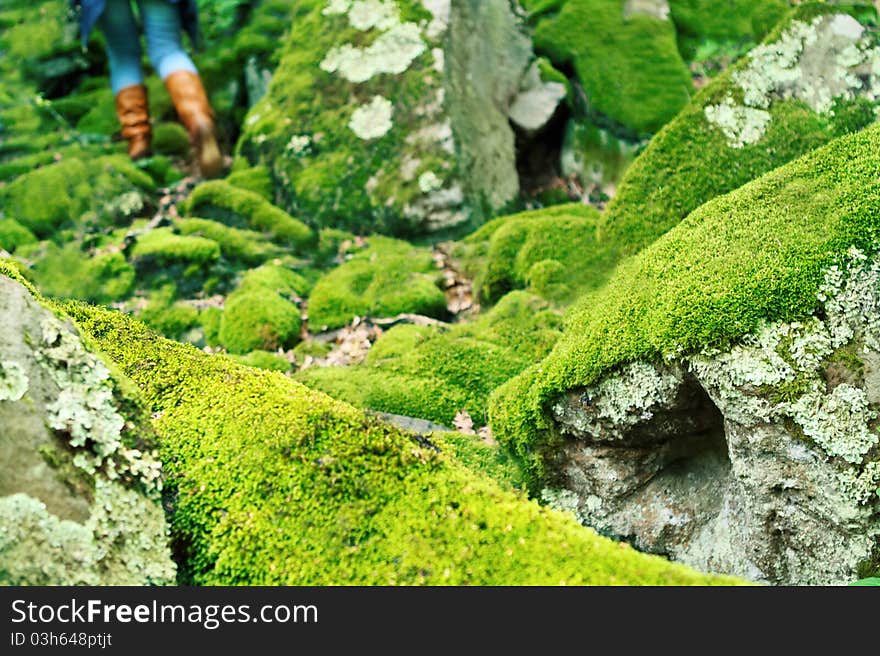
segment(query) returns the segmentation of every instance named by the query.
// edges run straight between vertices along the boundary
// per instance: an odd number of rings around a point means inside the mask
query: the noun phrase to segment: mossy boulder
[[[59,248],[52,242],[46,241],[19,249],[20,253],[33,263],[29,270],[29,274],[42,293],[52,297],[81,300],[106,304],[126,298],[134,288],[136,277],[135,269],[118,250],[108,250],[98,253],[93,252],[78,242],[70,242]]]
[[[343,584],[688,583],[731,582],[698,574],[655,557],[641,555],[578,526],[570,517],[549,511],[474,474],[408,435],[322,394],[312,392],[278,373],[255,370],[158,338],[130,319],[109,311],[75,305],[68,310],[124,371],[133,376],[154,413],[169,485],[177,496],[171,519],[173,537],[180,550],[182,580],[194,584]]]
[[[264,262],[283,253],[283,249],[273,243],[261,232],[230,227],[220,222],[191,217],[177,220],[174,225],[178,233],[185,236],[202,237],[218,243],[222,257],[231,262],[251,266]]]
[[[314,236],[312,231],[303,223],[272,204],[259,194],[233,185],[225,181],[212,181],[203,183],[195,188],[183,208],[189,215],[213,219],[235,228],[256,230],[264,233],[273,241],[279,245],[294,248],[302,248],[313,242]]]
[[[298,3],[279,63],[265,96],[248,113],[236,153],[251,163],[270,167],[282,208],[321,227],[341,227],[360,232],[371,230],[401,233],[423,232],[463,224],[469,219],[457,170],[452,135],[443,104],[443,39],[447,18],[443,3],[433,3],[436,14],[415,0],[327,3],[321,0]]]
[[[368,246],[318,280],[309,297],[309,321],[313,330],[341,327],[359,316],[392,317],[402,313],[412,313],[441,318],[446,314],[446,300],[444,294],[437,285],[438,271],[429,250],[412,246],[406,242],[378,236],[369,238]]]
[[[245,354],[255,350],[272,351],[282,348],[292,348],[300,340],[301,312],[295,302],[308,290],[308,283],[296,273],[284,267],[273,265],[267,265],[247,272],[241,281],[239,287],[227,298],[219,324],[217,341],[233,354]]]
[[[763,44],[697,94],[691,104],[656,136],[628,170],[606,212],[602,234],[612,242],[624,245],[626,254],[639,251],[711,198],[731,191],[753,179],[848,132],[855,132],[876,120],[873,110],[877,84],[876,77],[863,72],[878,55],[875,37],[846,12],[868,17],[875,13],[871,7],[809,3],[798,8],[771,32]]]
[[[0,408],[2,471],[0,478],[0,583],[7,585],[159,585],[175,583],[176,571],[169,547],[166,522],[160,501],[161,465],[157,458],[155,436],[136,390],[95,352],[65,317],[42,306],[12,269],[0,261]]]
[[[728,341],[756,330],[763,321],[788,320],[809,316],[817,307],[817,293],[825,272],[853,246],[872,253],[880,231],[880,189],[873,172],[880,164],[880,128],[874,127],[838,140],[699,208],[683,222],[637,256],[624,261],[606,286],[582,298],[570,313],[565,335],[546,359],[494,393],[490,415],[495,434],[530,463],[534,480],[540,479],[559,442],[547,409],[567,390],[590,385],[605,373],[634,360],[660,360]]]

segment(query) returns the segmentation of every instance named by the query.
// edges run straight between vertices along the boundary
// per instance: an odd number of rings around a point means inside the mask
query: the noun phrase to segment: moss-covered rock
[[[152,147],[154,152],[160,154],[179,157],[185,157],[189,154],[190,148],[188,135],[183,126],[178,123],[164,122],[154,126],[152,132]]]
[[[133,289],[136,277],[135,267],[128,263],[121,252],[108,251],[98,254],[83,249],[81,243],[71,242],[60,248],[51,242],[41,242],[18,251],[34,263],[28,273],[41,291],[48,296],[70,299],[76,299],[105,304],[124,299]]]
[[[345,227],[361,233],[368,230],[418,232],[461,224],[468,219],[455,164],[451,131],[443,106],[443,61],[442,38],[447,18],[445,3],[431,3],[436,15],[415,0],[328,3],[323,0],[310,0],[297,4],[279,64],[265,96],[249,111],[236,152],[253,164],[270,166],[283,208],[319,226]]]
[[[83,327],[136,380],[155,415],[170,487],[177,493],[171,527],[183,561],[182,576],[189,583],[261,584],[572,583],[701,583],[729,581],[699,575],[655,557],[640,555],[578,526],[569,517],[546,510],[471,473],[400,432],[324,395],[313,392],[277,373],[255,371],[158,338],[127,318],[111,312],[78,306],[69,308]]]
[[[309,296],[309,321],[313,330],[344,326],[357,316],[392,317],[402,313],[413,313],[442,318],[446,312],[446,298],[437,285],[438,273],[429,250],[415,247],[403,241],[375,236],[370,238],[368,247],[354,255],[347,261],[318,280]]]
[[[878,89],[874,76],[860,73],[878,53],[872,34],[864,31],[845,11],[860,13],[873,8],[807,3],[796,10],[767,37],[765,43],[702,90],[682,113],[654,138],[644,152],[628,170],[606,212],[602,235],[613,243],[624,245],[628,254],[645,247],[702,204],[745,183],[845,133],[856,131],[875,121],[873,111],[856,111],[866,103],[871,107]]]
[[[245,291],[236,291],[227,298],[222,317],[218,337],[220,343],[233,353],[244,354],[256,349],[267,350],[292,347],[298,342],[301,324],[300,312],[297,306],[277,293],[268,289],[259,287]]]
[[[312,231],[302,222],[292,217],[284,211],[273,205],[259,194],[242,188],[236,187],[225,181],[210,181],[202,184],[195,188],[183,208],[191,215],[203,217],[219,221],[232,227],[262,231],[279,245],[295,248],[301,248],[311,243],[314,237]]]
[[[527,288],[550,301],[566,302],[604,281],[604,275],[617,253],[599,240],[599,211],[582,204],[568,204],[496,219],[486,224],[463,240],[456,248],[456,254],[474,277],[475,290],[482,301],[495,302],[510,290]]]
[[[530,462],[533,480],[543,476],[545,458],[551,459],[560,442],[545,412],[564,391],[590,384],[604,373],[633,360],[660,360],[708,346],[717,345],[755,330],[765,320],[788,320],[809,315],[817,308],[817,292],[825,271],[853,246],[873,253],[880,230],[880,188],[873,172],[880,164],[880,128],[872,127],[858,134],[839,139],[731,193],[707,203],[642,253],[622,263],[607,286],[583,298],[571,313],[566,333],[547,359],[494,392],[490,418],[497,437]]]
[[[229,261],[252,266],[266,261],[280,254],[284,251],[267,239],[262,232],[234,228],[212,220],[196,218],[184,218],[176,221],[174,227],[181,235],[188,236],[203,237],[216,242],[219,246],[221,255]]]
[[[535,26],[534,43],[537,52],[548,57],[557,66],[572,67],[593,111],[633,134],[654,133],[677,114],[688,101],[691,89],[690,75],[677,49],[675,26],[664,15],[641,10],[639,3],[625,3],[618,0],[526,0],[523,4],[531,12],[531,19]]]
[[[138,203],[144,191],[151,190],[154,185],[150,177],[137,169],[125,156],[107,156],[94,159],[75,158],[53,163],[20,176],[0,189],[0,202],[8,213],[39,237],[47,237],[60,227],[68,227],[80,221],[88,211],[102,224],[115,222],[118,213],[125,214],[125,208],[113,206],[113,201],[123,198],[140,208],[142,200]]]
[[[133,387],[89,348],[69,321],[40,305],[15,272],[0,261],[0,407],[2,471],[0,478],[0,583],[7,585],[155,585],[174,583],[176,573],[168,544],[166,523],[160,500],[161,472],[149,419]]]
[[[245,354],[255,350],[272,351],[282,348],[292,348],[300,339],[301,313],[294,301],[298,302],[308,289],[308,283],[301,276],[287,268],[275,265],[266,265],[247,272],[236,290],[227,299],[218,327],[217,341],[231,353]]]

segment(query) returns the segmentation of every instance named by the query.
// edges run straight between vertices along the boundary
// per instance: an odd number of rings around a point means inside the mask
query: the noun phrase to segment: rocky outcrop
[[[167,527],[160,502],[161,466],[156,458],[148,422],[134,397],[119,383],[101,358],[89,350],[71,324],[40,305],[22,284],[0,274],[0,583],[49,585],[172,584],[176,576],[167,541]]]
[[[705,571],[720,571],[775,584],[837,584],[850,582],[880,551],[880,435],[876,430],[880,398],[880,261],[853,250],[844,266],[828,268],[819,296],[822,312],[806,321],[769,323],[725,349],[707,348],[696,354],[659,363],[634,362],[589,387],[570,390],[552,406],[552,416],[565,440],[558,462],[561,487],[543,492],[547,502],[573,510],[583,522],[649,552],[664,554]]]

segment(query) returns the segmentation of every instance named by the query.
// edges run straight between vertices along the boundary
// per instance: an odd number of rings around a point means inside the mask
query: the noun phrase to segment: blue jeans
[[[107,54],[109,62],[111,85],[114,95],[125,87],[143,83],[144,78],[141,66],[142,52],[137,24],[132,9],[131,0],[106,0],[106,6],[98,22],[107,44]],[[143,23],[148,55],[152,66],[163,80],[172,73],[179,71],[198,72],[192,61],[182,48],[180,15],[177,6],[164,0],[137,0],[140,15]]]

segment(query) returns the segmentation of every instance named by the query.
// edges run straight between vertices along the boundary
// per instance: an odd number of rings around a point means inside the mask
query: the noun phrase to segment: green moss
[[[236,291],[227,298],[220,324],[218,341],[232,353],[244,354],[257,349],[271,351],[280,348],[291,348],[298,342],[301,325],[300,311],[297,306],[270,289],[259,287]]]
[[[138,318],[155,331],[171,339],[182,341],[186,334],[195,327],[199,325],[200,315],[199,311],[192,306],[181,302],[176,302],[167,294],[160,292],[152,295],[148,306],[138,314]]]
[[[212,181],[203,183],[194,189],[185,206],[185,211],[192,215],[197,215],[220,221],[234,227],[259,230],[267,234],[280,245],[298,248],[306,246],[313,241],[313,233],[306,225],[270,203],[257,193],[236,187],[224,181]]]
[[[616,249],[608,248],[597,237],[599,214],[594,208],[581,204],[570,204],[546,210],[538,210],[493,220],[464,240],[456,252],[474,277],[475,288],[480,299],[487,302],[494,302],[510,290],[531,287],[536,292],[550,300],[569,301],[579,293],[596,287],[602,282],[616,255]]]
[[[220,346],[219,337],[219,332],[222,319],[222,310],[216,307],[209,307],[202,310],[199,315],[199,321],[204,332],[206,344],[213,347]]]
[[[512,292],[472,324],[456,324],[443,332],[432,327],[403,325],[394,327],[379,338],[368,354],[363,366],[310,368],[294,374],[307,385],[364,408],[427,419],[450,426],[459,410],[467,411],[478,425],[486,424],[486,401],[491,391],[547,354],[560,336],[561,317],[548,309],[545,301],[524,292]]]
[[[721,130],[709,123],[705,116],[705,107],[722,102],[735,87],[730,77],[750,63],[746,57],[702,90],[688,107],[656,136],[629,169],[605,213],[600,238],[614,244],[625,245],[624,254],[634,253],[655,240],[702,204],[719,195],[732,191],[757,177],[826,143],[846,129],[864,127],[858,108],[862,103],[848,104],[851,111],[844,111],[839,115],[820,115],[798,100],[774,100],[768,109],[771,119],[763,138],[741,148],[731,148]],[[774,43],[791,20],[806,20],[820,13],[840,12],[847,8],[812,3],[795,11],[768,37],[767,42]]]
[[[206,219],[192,218],[183,218],[175,222],[175,228],[181,235],[203,237],[217,243],[224,258],[247,265],[257,265],[282,253],[281,249],[266,239],[262,233],[230,227],[218,222]]]
[[[430,440],[442,450],[448,452],[454,459],[473,472],[486,477],[498,483],[502,488],[515,490],[524,489],[524,482],[521,469],[511,456],[495,444],[489,444],[482,438],[476,435],[467,435],[455,432],[439,432],[431,435]]]
[[[265,166],[254,166],[235,171],[225,179],[228,183],[236,187],[256,193],[269,202],[273,201],[274,195],[274,187],[270,169]]]
[[[265,370],[274,371],[285,373],[291,371],[291,362],[285,357],[277,353],[260,350],[256,350],[244,355],[231,355],[230,357],[235,361],[247,366]]]
[[[531,463],[533,478],[543,474],[543,454],[552,450],[556,437],[544,410],[563,391],[591,384],[604,373],[623,363],[680,354],[709,345],[718,345],[754,330],[762,321],[790,320],[813,312],[823,269],[842,256],[852,245],[871,253],[880,234],[880,188],[874,172],[880,165],[880,127],[871,127],[860,133],[842,138],[705,205],[636,257],[623,262],[607,286],[583,298],[570,314],[565,335],[547,359],[496,391],[491,404],[491,422],[497,438]]]
[[[680,47],[687,59],[693,59],[699,46],[708,42],[742,44],[749,44],[760,40],[785,15],[790,7],[782,0],[669,0],[671,17],[677,29]]]
[[[118,251],[101,254],[93,254],[83,250],[78,243],[69,243],[61,248],[49,242],[27,246],[23,253],[34,262],[30,272],[34,281],[42,292],[49,296],[70,299],[80,299],[97,303],[108,303],[121,300],[129,295],[135,283],[135,270]]]
[[[0,247],[10,253],[14,253],[18,246],[34,243],[37,241],[33,233],[14,219],[10,218],[0,219]]]
[[[653,133],[674,117],[688,101],[691,89],[690,75],[678,52],[674,25],[670,22],[643,14],[633,14],[625,17],[623,4],[618,0],[568,0],[550,4],[542,2],[524,2],[526,8],[533,11],[535,51],[549,58],[556,66],[573,68],[587,98],[591,110],[636,134]]]
[[[152,148],[155,153],[171,156],[182,157],[188,157],[190,150],[189,137],[183,126],[178,123],[172,123],[160,123],[154,126],[152,132]]]
[[[169,263],[184,263],[198,265],[204,265],[215,261],[220,258],[221,249],[219,244],[213,240],[205,237],[179,235],[174,233],[171,228],[159,228],[145,233],[139,236],[131,252],[131,258],[139,266],[162,266]]]
[[[0,201],[6,212],[39,237],[47,237],[60,227],[76,223],[88,210],[99,214],[104,204],[126,193],[152,189],[154,185],[150,177],[140,171],[124,156],[106,156],[89,160],[74,158],[47,165],[19,177],[0,189]]]
[[[470,472],[441,455],[420,446],[412,437],[323,395],[315,393],[277,373],[254,370],[155,337],[134,322],[115,313],[79,306],[68,308],[77,320],[140,386],[156,419],[168,480],[176,498],[171,517],[173,535],[182,564],[182,581],[194,584],[321,584],[728,583],[731,579],[708,577],[599,537],[567,516],[542,508]]]
[[[244,291],[260,288],[264,288],[291,299],[303,297],[308,293],[310,286],[307,280],[297,273],[286,267],[272,264],[268,264],[246,272],[239,286],[239,290]]]
[[[368,248],[355,254],[347,261],[318,280],[309,298],[309,321],[313,329],[341,327],[357,316],[391,317],[401,313],[413,313],[442,318],[446,313],[446,298],[436,283],[438,274],[430,251],[414,247],[405,242],[376,236],[370,238]]]

